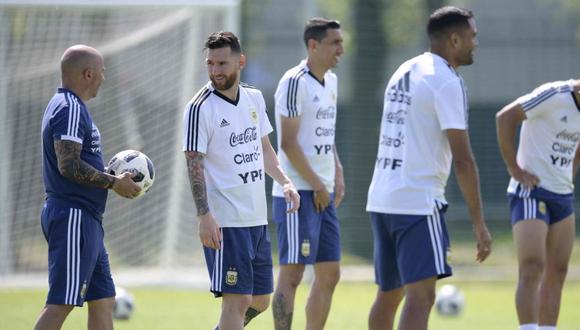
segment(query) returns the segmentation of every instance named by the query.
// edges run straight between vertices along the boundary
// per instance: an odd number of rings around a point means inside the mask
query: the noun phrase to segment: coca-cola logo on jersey
[[[244,144],[257,140],[258,136],[256,127],[250,127],[245,129],[243,133],[238,133],[232,132],[231,136],[230,137],[230,145],[233,147],[243,144]]]
[[[558,139],[560,139],[571,142],[576,143],[579,141],[580,141],[580,132],[570,132],[565,129],[561,131],[556,135],[557,140]]]
[[[330,107],[324,109],[322,108],[317,109],[316,118],[320,120],[323,119],[334,119],[336,115],[336,111],[334,106],[328,106]]]

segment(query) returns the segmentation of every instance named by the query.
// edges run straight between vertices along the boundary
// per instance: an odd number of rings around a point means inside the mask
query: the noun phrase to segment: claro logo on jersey
[[[333,137],[335,134],[335,129],[332,127],[317,127],[315,130],[316,137],[317,136],[324,136],[329,137],[327,136]]]
[[[236,164],[240,165],[246,163],[251,163],[259,160],[261,156],[260,150],[259,146],[255,145],[253,149],[254,149],[253,152],[249,153],[239,153],[235,155],[233,159]]]
[[[572,165],[577,145],[580,140],[580,132],[570,132],[566,130],[561,130],[556,136],[556,141],[552,145],[552,150],[555,154],[550,154],[550,158],[553,165],[563,167],[567,167]]]
[[[398,132],[398,134],[396,137],[392,137],[382,134],[380,144],[387,147],[391,147],[398,148],[404,144],[404,136],[402,132]]]
[[[91,151],[94,153],[101,153],[101,149],[100,144],[101,140],[100,133],[96,125],[93,123],[91,135]]]
[[[233,148],[239,145],[244,144],[257,140],[258,136],[256,127],[250,127],[245,129],[243,133],[238,133],[232,132],[231,136],[230,137],[230,144]]]

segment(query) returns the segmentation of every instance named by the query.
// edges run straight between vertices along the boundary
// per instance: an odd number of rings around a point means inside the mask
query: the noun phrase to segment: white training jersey
[[[402,64],[392,76],[385,91],[378,150],[373,177],[368,194],[367,211],[372,212],[397,214],[432,215],[436,201],[446,203],[444,193],[451,167],[452,156],[446,130],[451,129],[467,130],[468,111],[466,93],[463,80],[443,58],[428,51]]]
[[[205,178],[209,208],[220,227],[249,227],[267,224],[267,209],[265,191],[265,174],[261,138],[269,134],[272,129],[267,117],[264,99],[260,91],[243,83],[239,85],[237,101],[233,102],[213,88],[209,81],[193,98],[186,106],[184,116],[183,150],[204,153]]]
[[[296,66],[287,71],[280,80],[275,95],[275,106],[278,154],[281,166],[298,190],[313,190],[310,184],[299,174],[285,154],[281,147],[281,116],[288,117],[300,117],[300,124],[297,139],[311,167],[324,184],[329,192],[334,191],[335,161],[333,148],[335,140],[335,127],[337,110],[337,76],[330,71],[326,71],[323,82],[318,81],[310,71],[304,59]],[[278,183],[274,182],[273,187],[273,196],[283,197],[283,189]]]
[[[574,87],[574,80],[547,83],[537,88],[532,92],[517,99],[516,102],[520,104],[527,118],[522,123],[517,154],[517,163],[523,169],[537,176],[540,180],[539,186],[554,193],[563,194],[573,193],[573,162],[580,137],[580,107],[573,95]],[[508,193],[515,193],[518,182],[511,178],[508,188]]]

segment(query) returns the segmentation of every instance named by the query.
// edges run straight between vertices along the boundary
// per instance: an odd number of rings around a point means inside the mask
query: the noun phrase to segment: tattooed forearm
[[[286,312],[288,308],[287,304],[286,299],[282,293],[276,293],[273,300],[272,304],[272,308],[275,328],[277,330],[290,330],[291,328],[293,313],[292,311]]]
[[[105,189],[111,189],[115,181],[114,177],[98,170],[88,164],[80,158],[82,148],[81,144],[72,141],[58,140],[54,142],[55,151],[57,157],[59,172],[65,177],[77,183]]]
[[[192,151],[186,151],[186,156],[189,180],[192,193],[197,210],[197,215],[203,215],[210,211],[209,210],[204,173],[204,167],[203,162],[204,154]]]

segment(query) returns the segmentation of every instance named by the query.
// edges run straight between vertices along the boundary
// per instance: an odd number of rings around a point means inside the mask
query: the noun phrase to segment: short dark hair
[[[241,48],[240,43],[238,37],[234,33],[225,31],[218,31],[210,34],[207,39],[205,43],[205,49],[217,49],[226,47],[230,47],[232,53],[241,54]]]
[[[469,19],[474,18],[474,13],[470,10],[453,6],[445,6],[434,11],[430,16],[427,26],[427,34],[431,39],[440,37],[443,34],[448,33],[450,29],[463,28],[469,28]]]
[[[324,18],[316,17],[312,18],[306,23],[303,36],[306,46],[308,46],[308,40],[313,39],[319,42],[326,37],[326,31],[329,29],[340,29],[340,22],[336,20],[331,20]]]

